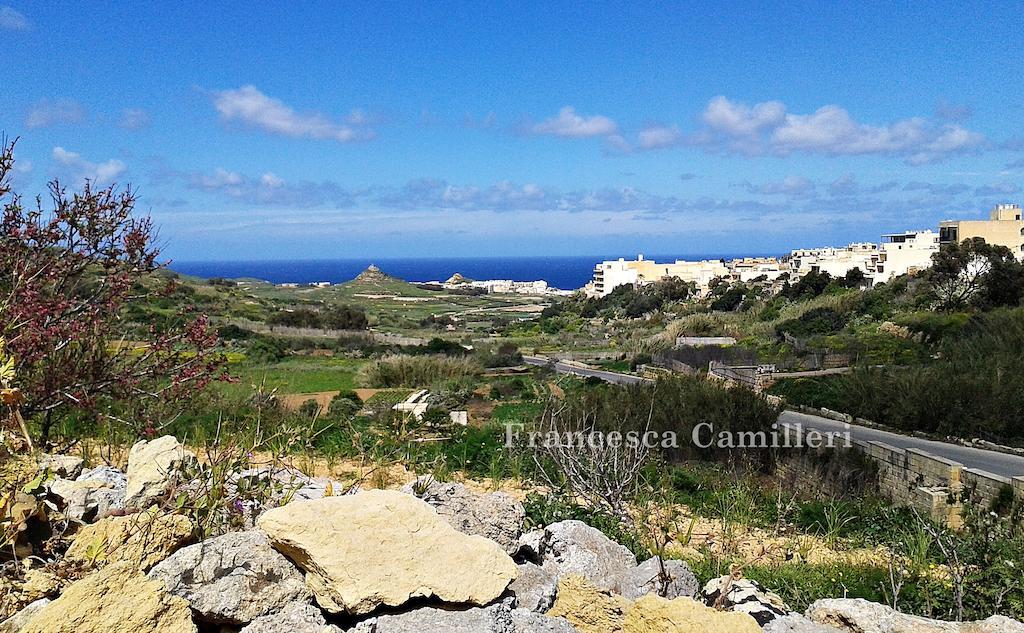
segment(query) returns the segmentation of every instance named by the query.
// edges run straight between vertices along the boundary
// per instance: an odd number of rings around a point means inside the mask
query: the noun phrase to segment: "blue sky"
[[[134,185],[139,194],[139,210],[155,217],[167,255],[178,260],[486,255],[782,252],[797,247],[874,240],[885,231],[935,227],[940,218],[983,216],[995,202],[1024,202],[1024,57],[1019,37],[1023,3],[790,3],[766,10],[761,3],[676,4],[652,3],[258,3],[41,3],[0,0],[0,58],[6,71],[0,98],[0,131],[20,137],[15,185],[25,195],[41,192],[48,178]]]

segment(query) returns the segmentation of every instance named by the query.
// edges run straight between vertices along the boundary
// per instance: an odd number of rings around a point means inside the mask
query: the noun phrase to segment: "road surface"
[[[969,467],[1008,477],[1024,476],[1024,457],[911,436],[904,435],[862,426],[850,425],[850,431],[853,439],[864,441],[878,441],[903,449],[912,448],[919,449],[941,457],[955,461]],[[846,429],[844,423],[826,418],[792,411],[784,411],[779,417],[780,423],[793,424],[800,423],[805,430],[812,428],[822,431],[835,431],[842,432]]]
[[[982,470],[1007,477],[1024,476],[1024,457],[911,436],[855,425],[848,425],[854,440],[882,442],[902,449],[915,448],[960,463],[967,467]],[[638,376],[582,367],[569,363],[558,361],[554,363],[554,371],[585,377],[595,377],[614,384],[636,384],[650,380]],[[844,423],[822,417],[786,410],[780,415],[779,422],[787,424],[801,424],[805,430],[813,428],[822,431],[835,431],[842,432],[846,430]],[[524,356],[524,363],[537,366],[549,365],[552,360],[544,357]]]
[[[610,383],[623,385],[650,382],[649,379],[633,375],[583,367],[570,363],[555,360],[553,368],[557,373],[571,374],[583,377],[596,377]],[[550,365],[553,359],[543,357],[523,356],[524,362],[529,365],[540,366]]]

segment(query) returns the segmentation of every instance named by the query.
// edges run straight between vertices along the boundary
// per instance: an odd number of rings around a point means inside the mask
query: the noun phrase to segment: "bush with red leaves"
[[[167,420],[155,419],[145,411],[160,411],[160,417],[168,415],[167,403],[179,403],[216,379],[226,379],[224,356],[219,351],[217,335],[204,315],[181,313],[171,329],[151,330],[146,340],[126,340],[125,308],[139,298],[138,290],[162,265],[158,262],[159,250],[153,246],[154,228],[150,218],[133,215],[135,196],[131,188],[98,188],[87,181],[81,190],[69,193],[56,179],[49,184],[49,208],[44,209],[41,196],[30,207],[10,188],[15,142],[0,141],[0,302],[0,337],[6,338],[9,352],[16,358],[17,379],[25,397],[21,410],[37,422],[42,445],[50,442],[53,425],[64,414],[98,422],[123,421],[135,433],[155,432]],[[132,420],[122,420],[116,412],[132,411]]]

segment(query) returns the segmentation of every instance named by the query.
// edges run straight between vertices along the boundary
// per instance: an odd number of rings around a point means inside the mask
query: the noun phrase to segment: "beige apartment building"
[[[627,260],[623,259],[604,261],[595,266],[593,280],[583,289],[589,296],[604,297],[617,287],[624,285],[633,285],[642,286],[656,282],[667,277],[677,277],[686,282],[693,282],[701,292],[706,292],[709,283],[716,277],[724,277],[729,274],[729,270],[720,260],[687,261],[679,260],[669,263],[660,263],[646,259],[640,254],[636,260]]]
[[[1024,259],[1024,223],[1021,206],[1016,204],[999,204],[991,210],[989,220],[948,220],[940,222],[940,230],[939,237],[940,243],[957,243],[977,237],[984,239],[986,243],[1004,246],[1010,249],[1018,259]]]

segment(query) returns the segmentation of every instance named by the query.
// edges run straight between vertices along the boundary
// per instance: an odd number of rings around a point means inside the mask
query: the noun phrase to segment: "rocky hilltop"
[[[443,283],[451,285],[470,283],[472,281],[464,276],[460,273],[456,272]]]
[[[370,264],[367,268],[358,275],[353,281],[367,283],[384,283],[388,282],[403,281],[402,279],[390,275],[384,272],[374,264]]]
[[[775,633],[1024,633],[1024,624],[998,616],[972,623],[942,622],[901,614],[885,606],[855,599],[819,599],[802,614],[791,610],[771,589],[737,575],[699,581],[684,560],[637,560],[627,548],[579,520],[528,528],[522,503],[503,493],[477,493],[462,485],[420,479],[398,490],[354,490],[337,497],[342,486],[286,468],[260,467],[229,474],[224,491],[264,490],[215,511],[232,514],[231,528],[197,539],[200,529],[183,509],[182,492],[198,497],[211,483],[193,475],[198,459],[171,436],[137,443],[130,452],[126,472],[106,466],[85,470],[79,457],[45,456],[39,463],[51,525],[66,525],[70,547],[27,559],[17,578],[6,581],[5,610],[16,604],[18,611],[0,625],[0,633],[141,633],[210,631],[252,633],[652,633],[656,632]],[[30,529],[35,510],[19,515]]]

